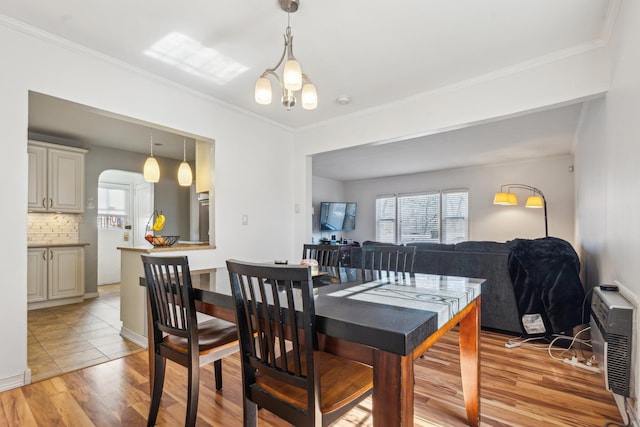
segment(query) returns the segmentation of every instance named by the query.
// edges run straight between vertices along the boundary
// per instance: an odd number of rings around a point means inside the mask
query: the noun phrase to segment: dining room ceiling
[[[255,81],[265,69],[274,66],[282,52],[287,16],[280,8],[277,0],[249,0],[230,2],[194,1],[182,3],[165,0],[114,1],[104,2],[69,0],[3,0],[0,4],[0,14],[13,22],[23,23],[52,35],[59,41],[77,45],[203,94],[235,108],[263,118],[295,131],[389,104],[560,52],[598,42],[611,24],[610,5],[617,0],[532,0],[412,0],[401,2],[354,0],[300,0],[299,10],[291,16],[290,24],[294,38],[294,54],[318,90],[318,108],[310,111],[295,107],[290,112],[280,105],[276,95],[271,105],[256,105],[253,95]],[[165,63],[145,53],[158,41],[172,32],[180,34],[209,51],[215,51],[241,65],[241,71],[227,82],[216,81]],[[53,123],[40,116],[30,117],[30,125],[42,131],[61,131],[55,126],[73,128],[73,120]],[[446,138],[469,137],[472,130],[447,134]],[[423,143],[437,144],[444,136],[423,137]],[[562,107],[558,112],[558,121],[569,114]],[[149,147],[145,137],[139,149],[143,152]],[[351,101],[345,105],[336,101],[347,96]],[[505,145],[504,149],[514,141],[498,137]],[[510,132],[508,123],[503,131],[496,127],[493,132]],[[555,135],[538,135],[534,136],[553,140]],[[446,149],[441,149],[443,157],[450,154]]]

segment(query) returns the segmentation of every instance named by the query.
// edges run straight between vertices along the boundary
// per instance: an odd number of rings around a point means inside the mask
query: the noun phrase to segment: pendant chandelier
[[[268,77],[272,76],[277,80],[280,87],[282,96],[281,101],[283,105],[289,111],[292,107],[296,105],[296,92],[301,90],[301,102],[304,109],[311,110],[317,108],[317,94],[316,89],[306,74],[302,73],[301,66],[294,56],[292,44],[293,36],[291,35],[290,20],[290,14],[296,12],[299,6],[298,0],[279,0],[280,7],[287,13],[287,18],[288,24],[284,38],[284,48],[281,56],[278,62],[274,67],[266,69],[257,81],[255,87],[255,99],[258,104],[270,104],[272,99],[272,94],[271,83]],[[276,74],[276,70],[281,66],[286,57],[282,75],[282,79]]]
[[[159,165],[157,161],[153,156],[153,139],[152,130],[150,130],[150,156],[146,160],[143,169],[143,174],[145,181],[156,183],[159,181],[160,176],[160,172]]]
[[[191,186],[193,179],[192,171],[189,164],[186,161],[186,140],[187,139],[183,138],[183,161],[180,165],[178,171],[178,181],[180,186]]]

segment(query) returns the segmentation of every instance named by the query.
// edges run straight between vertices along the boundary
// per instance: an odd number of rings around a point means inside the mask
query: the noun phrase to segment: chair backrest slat
[[[412,274],[416,248],[412,246],[370,245],[362,246],[361,267],[363,274],[369,272],[372,279],[379,279],[385,276],[390,277],[391,273],[404,277],[406,273]]]
[[[322,245],[304,244],[303,250],[302,259],[317,259],[319,266],[339,266],[340,260],[340,245],[328,245],[320,244]]]

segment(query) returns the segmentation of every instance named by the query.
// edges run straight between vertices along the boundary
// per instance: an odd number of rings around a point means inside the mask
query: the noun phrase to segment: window
[[[419,242],[450,243],[460,242],[468,239],[468,190],[463,189],[424,193],[380,196],[376,199],[376,240],[381,242],[398,243],[396,244]]]
[[[129,186],[125,185],[109,183],[100,183],[98,191],[98,212],[97,225],[99,229],[122,229],[128,220],[129,198]]]

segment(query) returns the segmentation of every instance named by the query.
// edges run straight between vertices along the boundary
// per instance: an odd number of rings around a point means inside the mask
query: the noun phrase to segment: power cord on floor
[[[574,367],[582,369],[594,373],[599,373],[600,369],[595,364],[595,357],[586,358],[581,349],[575,350],[574,345],[578,343],[591,348],[590,340],[578,339],[579,335],[589,330],[589,326],[577,332],[573,337],[556,334],[553,335],[554,338],[548,343],[531,343],[535,341],[547,340],[547,337],[531,337],[524,339],[522,337],[509,339],[505,344],[506,348],[511,349],[521,347],[525,347],[540,350],[546,350],[551,358],[568,364]],[[571,341],[566,349],[562,350],[558,356],[553,354],[554,346],[559,340],[569,340]],[[578,356],[577,351],[582,352],[582,361]],[[565,357],[568,352],[570,357]]]

